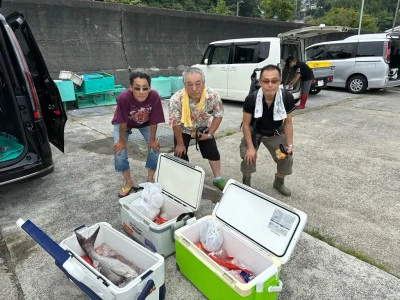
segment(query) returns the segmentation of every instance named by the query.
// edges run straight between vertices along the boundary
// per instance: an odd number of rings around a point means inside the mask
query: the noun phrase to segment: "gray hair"
[[[205,75],[203,71],[199,68],[195,67],[191,67],[187,69],[182,73],[183,82],[185,82],[185,77],[190,74],[200,74],[202,78],[202,80],[205,84]]]

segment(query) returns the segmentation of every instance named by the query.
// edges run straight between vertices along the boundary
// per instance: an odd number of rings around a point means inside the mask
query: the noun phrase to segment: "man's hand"
[[[127,150],[126,144],[124,142],[118,141],[117,141],[114,146],[113,149],[115,154],[117,154],[119,156],[122,150]]]
[[[288,145],[284,147],[286,148],[285,149],[288,154],[292,153],[293,149],[293,147]]]
[[[244,158],[246,160],[247,164],[252,164],[256,162],[257,154],[256,150],[253,148],[252,148],[247,149],[246,154]]]
[[[202,133],[202,135],[201,133],[198,139],[199,140],[201,141],[209,139],[209,138],[208,134],[206,134]]]
[[[183,144],[181,145],[177,144],[174,151],[175,156],[180,157],[185,154],[186,154],[186,149],[184,145]]]
[[[159,143],[157,139],[153,139],[155,140],[150,140],[148,144],[148,148],[153,150],[155,152],[159,152],[160,148],[160,147]]]

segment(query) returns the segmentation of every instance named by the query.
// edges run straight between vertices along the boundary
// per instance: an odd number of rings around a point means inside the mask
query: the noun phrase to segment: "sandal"
[[[131,193],[133,192],[136,193],[138,191],[143,189],[143,187],[138,187],[132,186],[131,188],[127,188],[123,187],[122,186],[121,191],[118,195],[119,199],[120,198],[127,196]],[[123,193],[125,194],[121,194],[121,192]]]

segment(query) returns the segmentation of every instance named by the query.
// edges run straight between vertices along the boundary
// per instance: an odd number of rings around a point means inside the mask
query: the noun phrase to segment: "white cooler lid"
[[[186,206],[191,207],[195,212],[199,208],[203,190],[205,173],[203,169],[175,156],[163,153],[159,155],[157,168],[155,177],[155,181],[161,184],[163,192],[178,202]]]
[[[305,225],[307,218],[306,214],[256,190],[246,187],[234,180],[230,179],[225,187],[222,198],[219,204],[214,208],[213,215],[221,221],[232,227],[250,240],[265,249],[270,253],[279,258],[283,264],[289,260],[296,244]]]

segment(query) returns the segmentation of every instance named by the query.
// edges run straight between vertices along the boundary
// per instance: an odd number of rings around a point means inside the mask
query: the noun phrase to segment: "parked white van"
[[[205,74],[207,86],[216,90],[222,99],[238,101],[244,101],[249,92],[251,82],[250,78],[253,70],[261,68],[269,64],[273,64],[279,66],[283,72],[284,68],[284,62],[290,54],[299,61],[306,61],[304,39],[312,36],[334,32],[343,32],[348,30],[349,28],[341,26],[327,26],[321,25],[300,28],[280,34],[276,37],[247,38],[216,41],[209,44],[201,61],[201,63],[193,66],[203,70]],[[299,80],[292,90],[295,99],[300,98],[300,83]]]
[[[307,60],[318,61],[318,60],[329,61],[335,68],[335,72],[333,80],[328,86],[340,87],[345,88],[352,93],[362,93],[369,89],[377,89],[400,85],[400,78],[398,75],[400,67],[400,32],[392,32],[390,33],[364,34],[351,36],[345,39],[338,41],[319,43],[310,46],[306,48]]]

